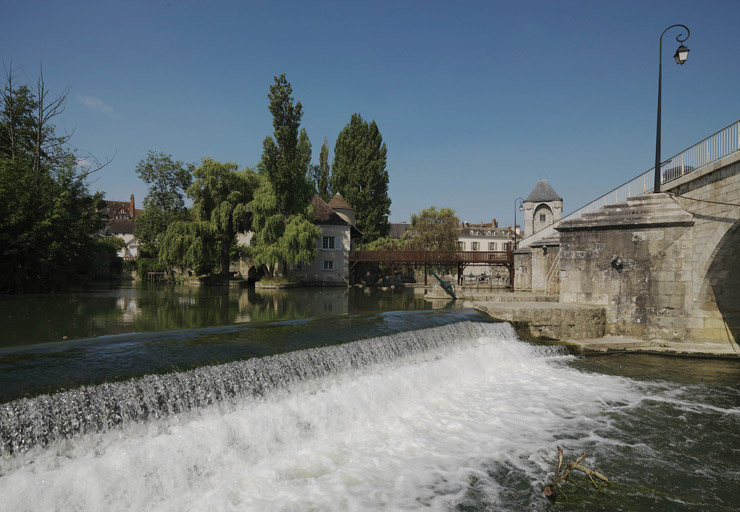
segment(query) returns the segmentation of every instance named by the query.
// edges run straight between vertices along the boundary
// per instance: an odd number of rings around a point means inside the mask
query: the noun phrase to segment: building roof
[[[511,227],[501,228],[486,228],[472,227],[457,227],[457,233],[458,237],[464,236],[466,237],[473,236],[502,238],[500,237],[511,238]]]
[[[327,205],[334,209],[340,209],[355,210],[349,204],[343,197],[340,193],[336,193]]]
[[[114,234],[135,234],[135,221],[131,219],[113,219],[109,221],[108,226],[109,231]]]
[[[528,202],[539,202],[562,201],[562,198],[557,194],[549,183],[547,179],[540,179],[537,183],[532,191],[525,201]]]
[[[411,224],[404,222],[399,223],[395,223],[391,222],[390,225],[389,236],[391,239],[400,240],[405,232],[411,228]]]
[[[318,195],[314,195],[312,201],[314,221],[316,224],[329,225],[349,226],[349,224],[340,216],[335,212],[331,206],[321,199]]]
[[[104,219],[112,219],[114,215],[119,214],[126,215],[129,219],[133,216],[139,217],[145,210],[136,208],[131,213],[131,201],[114,201],[106,200],[103,207],[99,211]]]

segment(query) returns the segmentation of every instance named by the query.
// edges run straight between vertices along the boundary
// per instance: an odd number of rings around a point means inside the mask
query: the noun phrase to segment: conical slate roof
[[[329,225],[339,225],[341,226],[348,225],[346,221],[339,216],[332,208],[317,195],[314,195],[312,202],[314,217],[314,221],[316,224]]]
[[[340,209],[355,210],[349,204],[342,196],[340,193],[336,193],[327,205],[334,209]]]
[[[562,201],[562,198],[557,194],[549,183],[547,179],[540,179],[537,183],[532,191],[525,201],[530,202],[539,202]]]

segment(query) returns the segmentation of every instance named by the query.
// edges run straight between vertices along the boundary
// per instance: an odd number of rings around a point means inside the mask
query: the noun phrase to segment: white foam
[[[603,413],[614,403],[639,400],[639,390],[627,379],[579,372],[562,363],[569,357],[517,341],[505,330],[444,351],[433,351],[361,369],[303,381],[286,390],[275,390],[258,399],[245,397],[234,404],[208,407],[164,419],[126,425],[121,429],[78,437],[5,460],[0,490],[6,510],[415,510],[426,506],[442,511],[463,498],[473,476],[481,480],[483,491],[494,501],[499,489],[497,482],[488,476],[490,467],[505,466],[524,472],[534,485],[550,469],[547,462],[556,443],[591,435],[609,424]]]

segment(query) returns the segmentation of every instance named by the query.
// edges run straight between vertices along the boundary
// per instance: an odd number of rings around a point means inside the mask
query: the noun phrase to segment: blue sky
[[[681,22],[691,29],[689,61],[683,66],[674,65],[676,28],[663,38],[663,157],[669,157],[740,118],[740,1],[439,2],[433,1],[285,2],[99,1],[89,2],[4,2],[0,47],[0,59],[26,80],[35,81],[42,64],[47,86],[56,93],[69,86],[69,100],[57,128],[73,131],[72,145],[111,163],[97,175],[91,189],[104,191],[108,199],[125,200],[134,192],[139,206],[148,191],[133,170],[149,149],[164,152],[184,162],[198,162],[203,156],[253,167],[260,160],[263,140],[272,130],[266,95],[273,76],[285,72],[304,108],[303,124],[312,143],[315,162],[325,136],[332,150],[337,136],[355,111],[377,123],[387,145],[392,221],[401,221],[428,206],[453,207],[462,221],[479,222],[497,218],[502,226],[511,224],[516,196],[527,196],[539,178],[547,178],[564,200],[566,213],[651,167],[654,160],[659,36],[667,26]]]

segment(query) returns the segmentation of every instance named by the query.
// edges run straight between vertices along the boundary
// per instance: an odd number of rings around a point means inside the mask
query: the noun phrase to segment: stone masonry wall
[[[693,338],[717,340],[740,341],[740,228],[740,157],[736,154],[715,163],[703,170],[698,177],[688,175],[663,187],[666,191],[675,195],[677,201],[694,216],[693,243],[691,253],[687,256],[691,263],[691,290],[686,299],[685,308],[689,311],[685,321]]]
[[[690,288],[690,266],[684,262],[691,251],[689,228],[685,226],[666,228],[615,229],[594,231],[574,231],[561,233],[560,274],[560,296],[562,302],[604,306],[606,310],[608,334],[650,339],[654,338],[679,340],[686,339],[687,330],[682,321],[686,314],[684,297]]]

